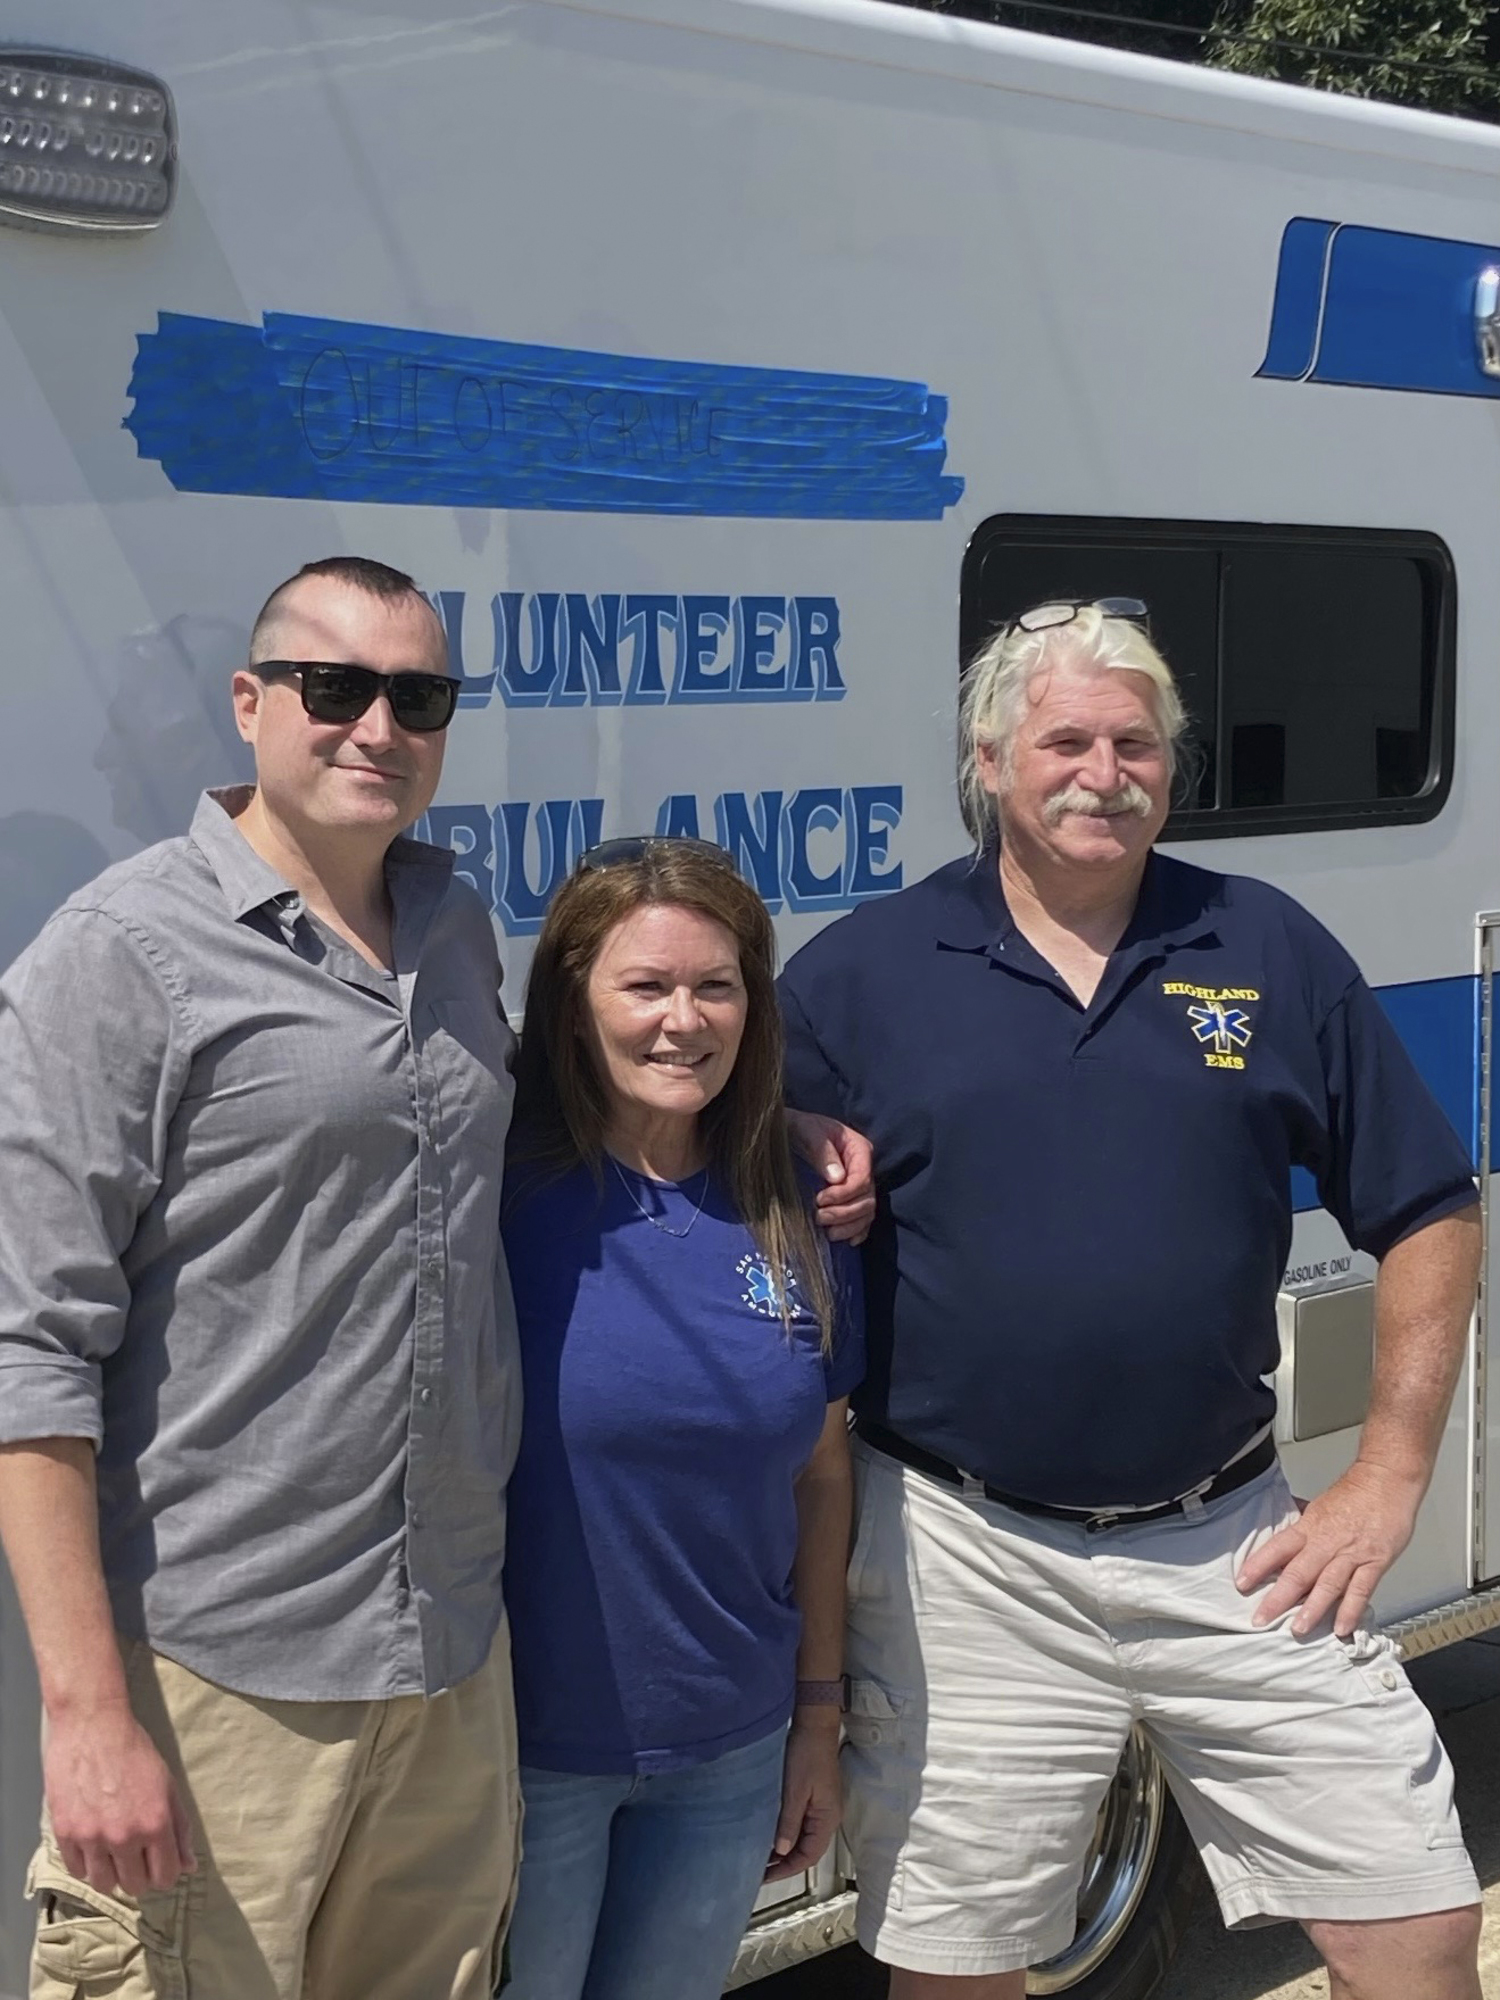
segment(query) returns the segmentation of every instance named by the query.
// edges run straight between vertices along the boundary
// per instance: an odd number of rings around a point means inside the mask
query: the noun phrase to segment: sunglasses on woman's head
[[[577,866],[579,871],[594,871],[639,862],[655,851],[688,853],[732,869],[734,865],[728,851],[715,844],[692,836],[652,835],[618,837],[603,841],[588,849],[580,856]]]
[[[250,670],[265,682],[296,678],[300,683],[301,702],[307,714],[319,722],[345,725],[361,718],[381,694],[387,697],[396,725],[412,733],[434,733],[445,728],[452,719],[461,683],[456,679],[430,672],[406,671],[384,674],[358,664],[304,661],[266,661],[253,664]]]

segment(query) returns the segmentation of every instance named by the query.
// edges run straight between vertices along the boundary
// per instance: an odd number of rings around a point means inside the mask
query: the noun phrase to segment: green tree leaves
[[[925,9],[1207,64],[1232,71],[1461,115],[1500,120],[1500,0],[897,0]]]
[[[1500,116],[1500,68],[1495,64],[1497,9],[1489,0],[1438,0],[1436,5],[1421,5],[1418,0],[1223,0],[1204,54],[1216,67],[1447,112],[1490,117]]]

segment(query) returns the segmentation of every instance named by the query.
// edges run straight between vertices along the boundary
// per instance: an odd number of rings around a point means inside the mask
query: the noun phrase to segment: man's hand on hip
[[[819,1114],[788,1109],[785,1115],[792,1148],[816,1170],[826,1183],[815,1198],[816,1219],[832,1241],[859,1244],[867,1235],[875,1215],[876,1203],[873,1173],[873,1150],[867,1138],[839,1121]]]
[[[150,1738],[127,1707],[112,1708],[49,1720],[44,1753],[45,1790],[49,1815],[63,1863],[71,1873],[105,1895],[121,1890],[136,1898],[151,1891],[169,1891],[183,1874],[197,1871],[189,1820],[170,1772]]]
[[[1310,1632],[1333,1610],[1337,1636],[1348,1637],[1363,1620],[1380,1579],[1407,1546],[1433,1466],[1465,1350],[1477,1279],[1482,1235],[1477,1204],[1470,1203],[1412,1231],[1390,1248],[1380,1262],[1377,1278],[1374,1376],[1358,1459],[1347,1472],[1244,1564],[1236,1583],[1247,1593],[1277,1577],[1253,1618],[1261,1626],[1300,1604],[1291,1629],[1300,1636]]]
[[[1295,1606],[1300,1606],[1290,1625],[1299,1636],[1311,1633],[1332,1610],[1336,1635],[1347,1638],[1364,1620],[1379,1581],[1409,1543],[1425,1483],[1358,1460],[1341,1478],[1305,1507],[1299,1520],[1282,1529],[1249,1557],[1236,1578],[1238,1589],[1247,1594],[1276,1579],[1255,1611],[1252,1623],[1262,1627]]]

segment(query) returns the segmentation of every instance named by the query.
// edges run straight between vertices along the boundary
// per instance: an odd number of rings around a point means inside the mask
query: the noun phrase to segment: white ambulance
[[[492,906],[515,1004],[548,893],[600,833],[686,830],[722,841],[775,908],[789,950],[835,913],[912,881],[961,849],[952,785],[959,663],[1005,615],[1051,594],[1142,596],[1194,714],[1203,770],[1170,829],[1197,859],[1271,879],[1305,901],[1355,952],[1490,1185],[1492,962],[1500,876],[1500,132],[855,0],[10,0],[0,21],[0,689],[0,963],[22,948],[62,897],[112,859],[184,828],[199,789],[243,770],[225,684],[268,587],[310,558],[357,551],[414,571],[439,606],[465,687],[429,832]],[[1415,1652],[1500,1621],[1500,1398],[1482,1309],[1428,1503],[1381,1602]],[[1191,1878],[1183,1833],[1148,1752],[1133,1748],[1105,1810],[1074,1944],[1030,1990],[1138,2000],[1158,1981]],[[1370,1273],[1305,1186],[1281,1306],[1280,1432],[1294,1486],[1314,1491],[1351,1458],[1371,1365]],[[37,1812],[36,1702],[23,1633],[10,1599],[0,1606],[0,1998],[22,1992],[30,1920],[18,1893]],[[853,1892],[839,1857],[759,1911],[734,1976],[743,1984],[851,1936]]]

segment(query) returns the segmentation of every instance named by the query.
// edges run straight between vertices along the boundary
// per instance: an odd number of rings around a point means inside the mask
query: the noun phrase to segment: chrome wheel
[[[1138,1731],[1133,1731],[1098,1817],[1079,1895],[1077,1929],[1072,1943],[1058,1956],[1030,1970],[1026,1993],[1039,1996],[1065,1993],[1102,1965],[1119,1942],[1139,1907],[1158,1851],[1169,1796],[1158,1761]]]

